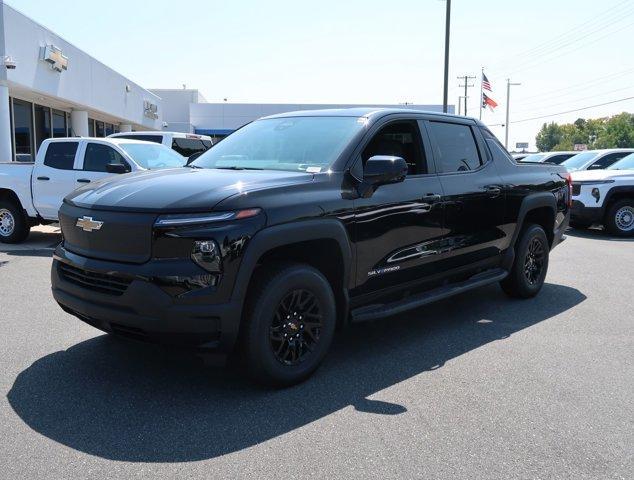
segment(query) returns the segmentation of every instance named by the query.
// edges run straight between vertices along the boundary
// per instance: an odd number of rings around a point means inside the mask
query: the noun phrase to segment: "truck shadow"
[[[620,242],[634,242],[634,237],[621,237],[615,236],[606,231],[605,229],[593,227],[594,228],[582,229],[568,229],[565,234],[568,235],[580,238],[589,239],[606,240]]]
[[[398,415],[407,411],[407,406],[368,399],[373,394],[414,376],[439,369],[449,360],[494,341],[502,341],[517,332],[560,314],[584,301],[586,297],[575,288],[547,283],[536,300],[519,301],[506,298],[496,286],[487,287],[400,316],[351,327],[339,334],[323,367],[308,382],[283,390],[268,390],[253,385],[231,370],[204,368],[190,355],[155,346],[129,343],[102,335],[39,359],[18,375],[7,397],[12,408],[27,425],[44,436],[85,453],[113,460],[140,462],[183,462],[207,459],[244,449],[294,430],[339,410],[351,406],[361,412],[382,415]]]

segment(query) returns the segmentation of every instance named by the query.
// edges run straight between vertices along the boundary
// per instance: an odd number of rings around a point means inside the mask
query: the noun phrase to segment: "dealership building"
[[[0,162],[12,160],[32,161],[43,140],[53,137],[74,136],[91,136],[102,137],[121,131],[162,130],[204,134],[220,139],[246,123],[263,116],[294,110],[352,107],[360,105],[266,104],[209,103],[198,90],[184,89],[146,89],[108,67],[51,31],[0,0]],[[404,108],[442,111],[442,105],[408,105]],[[377,106],[404,107],[403,105],[373,105]]]

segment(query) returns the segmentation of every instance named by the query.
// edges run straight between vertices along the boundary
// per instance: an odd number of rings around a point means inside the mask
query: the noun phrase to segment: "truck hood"
[[[221,201],[233,195],[246,194],[250,191],[280,187],[292,184],[311,182],[314,175],[301,172],[275,171],[267,170],[262,171],[178,168],[166,170],[138,172],[110,177],[87,185],[74,191],[65,198],[66,203],[80,207],[102,210],[110,210],[144,212],[184,212],[209,211]]]
[[[634,170],[613,170],[605,169],[603,170],[594,170],[574,171],[570,172],[573,182],[599,181],[617,178],[624,179],[621,177],[629,177],[634,179]]]

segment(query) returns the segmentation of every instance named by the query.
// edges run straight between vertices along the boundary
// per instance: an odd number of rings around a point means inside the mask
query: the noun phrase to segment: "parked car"
[[[548,267],[549,251],[560,242],[569,220],[570,178],[563,166],[517,164],[483,123],[469,118],[408,110],[359,108],[279,114],[256,121],[230,135],[186,168],[152,173],[142,173],[83,187],[66,197],[59,216],[64,242],[56,249],[52,269],[52,294],[64,310],[106,332],[143,340],[182,343],[225,354],[237,348],[255,379],[277,385],[289,385],[305,379],[318,367],[329,347],[337,327],[396,314],[480,286],[500,282],[505,292],[514,297],[529,298],[541,291]]]
[[[631,153],[634,153],[634,149],[606,149],[602,150],[594,150],[581,152],[560,164],[566,167],[568,171],[591,170],[604,169],[608,167]]]
[[[524,158],[530,154],[526,153],[522,153],[520,154],[512,154],[512,158],[516,161],[518,162],[522,160]]]
[[[213,143],[211,137],[203,135],[193,134],[178,132],[150,131],[141,131],[137,132],[124,132],[112,134],[107,138],[123,138],[147,141],[161,144],[172,149],[184,157],[188,158],[195,154],[203,153],[207,150],[212,147]]]
[[[560,152],[548,152],[532,154],[525,157],[521,160],[522,162],[533,163],[541,163],[560,164],[565,161],[578,154],[580,152],[572,151],[562,151]]]
[[[576,228],[587,228],[593,225],[603,225],[610,233],[620,236],[634,236],[634,154],[630,154],[604,170],[572,172],[573,186],[573,206],[571,214],[571,225]]]
[[[164,168],[182,167],[187,160],[164,146],[137,140],[93,138],[57,138],[45,140],[39,149],[34,163],[18,162],[11,162],[0,164],[0,243],[19,243],[27,237],[32,226],[55,222],[58,218],[58,211],[64,197],[77,187],[114,174]]]

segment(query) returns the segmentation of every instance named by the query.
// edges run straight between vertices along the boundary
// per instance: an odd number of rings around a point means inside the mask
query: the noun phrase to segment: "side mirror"
[[[368,159],[364,168],[364,183],[377,187],[381,185],[397,183],[404,181],[408,171],[408,165],[402,157],[378,155]]]
[[[129,172],[130,170],[129,166],[124,164],[118,163],[111,163],[106,165],[106,171],[109,173],[117,174],[121,174]]]
[[[186,165],[188,165],[198,158],[199,157],[204,153],[205,153],[204,151],[200,151],[198,152],[197,152],[188,157],[187,160]]]

